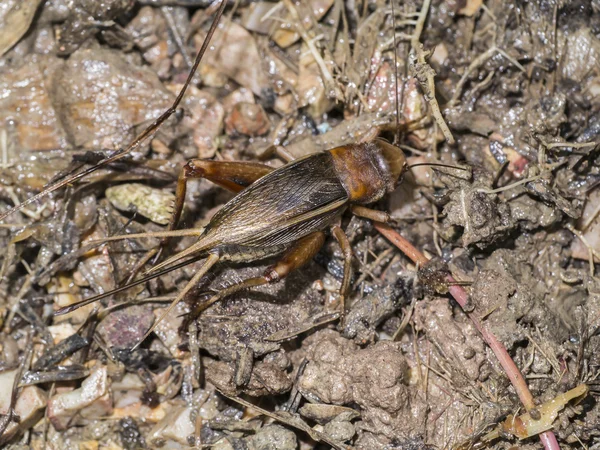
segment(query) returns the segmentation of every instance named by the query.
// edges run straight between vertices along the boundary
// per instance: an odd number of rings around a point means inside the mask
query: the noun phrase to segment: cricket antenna
[[[395,116],[396,128],[393,145],[397,145],[400,141],[399,111],[400,111],[399,103],[398,82],[398,62],[397,53],[396,30],[395,15],[394,0],[390,0],[391,4],[392,18],[393,29],[392,30],[393,35],[394,55],[394,81],[395,103]],[[404,98],[404,81],[402,84],[402,101]]]
[[[440,163],[431,163],[425,162],[427,163],[419,163],[411,165],[408,166],[409,170],[415,167],[424,166],[443,167],[455,169],[459,170],[468,171],[471,169],[469,168]]]
[[[4,219],[28,205],[67,185],[71,184],[89,175],[97,170],[110,164],[122,158],[138,147],[162,125],[170,116],[174,114],[184,96],[205,53],[208,47],[226,6],[228,0],[221,0],[220,6],[203,43],[197,55],[194,63],[186,81],[176,98],[173,104],[127,146],[124,150],[120,150],[111,156],[102,160],[97,164],[74,175],[68,177],[47,187],[42,191],[19,204],[0,214],[0,221]]]

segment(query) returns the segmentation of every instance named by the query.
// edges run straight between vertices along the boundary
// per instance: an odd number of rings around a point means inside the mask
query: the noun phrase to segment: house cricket
[[[294,160],[277,169],[258,162],[224,161],[193,159],[187,162],[177,180],[175,207],[167,231],[109,237],[100,242],[147,237],[163,238],[159,247],[144,258],[144,262],[159,259],[168,237],[197,236],[197,242],[188,248],[156,264],[140,279],[112,291],[80,301],[57,311],[58,316],[204,258],[202,265],[138,343],[136,348],[190,291],[218,264],[224,262],[251,262],[281,255],[279,260],[267,268],[261,276],[246,279],[221,290],[195,308],[193,317],[221,299],[241,290],[278,282],[311,260],[325,243],[327,230],[335,238],[342,250],[344,262],[343,276],[340,289],[341,316],[343,320],[351,279],[352,247],[339,221],[346,210],[357,216],[380,222],[389,222],[390,217],[387,213],[366,207],[397,188],[409,167],[403,151],[397,146],[378,138],[368,142],[346,145]],[[51,185],[38,194],[0,215],[0,220],[48,194],[82,179],[93,172],[124,157],[154,133],[177,109],[188,88],[214,33],[227,2],[222,1],[186,81],[173,104],[126,148],[90,167]],[[233,198],[222,207],[202,230],[178,230],[186,193],[187,180],[205,178],[236,194]]]

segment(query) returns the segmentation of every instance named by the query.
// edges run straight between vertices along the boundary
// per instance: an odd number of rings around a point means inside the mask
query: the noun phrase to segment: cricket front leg
[[[325,234],[320,231],[310,234],[296,242],[292,247],[287,250],[279,261],[266,269],[262,276],[247,279],[233,285],[220,291],[214,295],[207,301],[199,305],[192,313],[192,319],[196,317],[207,308],[216,302],[236,292],[253,287],[279,282],[292,272],[310,261],[318,252],[322,247],[325,241]]]
[[[391,221],[391,218],[389,214],[383,211],[376,210],[369,208],[357,205],[350,206],[350,211],[356,216],[378,222],[387,223]]]
[[[344,323],[346,308],[346,298],[348,297],[352,273],[351,274],[352,264],[352,259],[353,255],[350,243],[345,233],[339,225],[334,225],[332,228],[332,233],[340,246],[343,254],[344,262],[344,270],[343,277],[340,289],[341,304],[340,311],[341,316],[340,320],[342,324]]]

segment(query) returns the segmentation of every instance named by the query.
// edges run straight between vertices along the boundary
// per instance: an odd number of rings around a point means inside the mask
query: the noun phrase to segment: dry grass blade
[[[25,35],[34,19],[36,11],[43,0],[24,0],[15,4],[4,18],[4,22],[0,29],[0,56],[4,55],[10,49]]]
[[[236,396],[230,396],[220,391],[219,391],[221,395],[248,408],[253,409],[264,415],[289,426],[305,432],[316,442],[323,442],[330,445],[333,448],[337,450],[349,450],[349,447],[332,439],[327,435],[312,428],[307,424],[298,416],[288,413],[278,412],[280,413],[274,413],[264,409]]]
[[[441,130],[448,143],[454,144],[455,140],[441,113],[440,108],[435,95],[435,85],[434,80],[435,72],[426,60],[428,53],[423,50],[423,46],[420,43],[420,38],[430,6],[431,0],[426,0],[423,4],[412,36],[411,45],[416,57],[414,65],[415,76],[419,82],[425,94],[426,99],[430,105],[433,117]]]

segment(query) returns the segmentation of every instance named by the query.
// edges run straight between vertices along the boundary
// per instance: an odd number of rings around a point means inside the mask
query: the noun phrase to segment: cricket
[[[176,231],[185,201],[187,179],[205,178],[237,194],[234,198],[220,209],[199,236],[198,242],[184,251],[170,257],[153,267],[149,272],[164,273],[158,271],[186,258],[206,258],[203,266],[180,292],[144,337],[148,336],[156,326],[219,261],[251,262],[283,253],[281,260],[267,269],[262,277],[248,279],[221,291],[196,308],[195,315],[217,301],[240,290],[264,284],[278,282],[313,258],[323,245],[328,231],[335,237],[344,254],[344,275],[341,285],[341,318],[345,313],[345,300],[350,286],[352,250],[343,230],[337,223],[347,209],[357,216],[382,222],[389,222],[389,215],[384,212],[370,209],[365,206],[374,203],[397,188],[408,167],[404,153],[401,149],[381,139],[376,139],[371,142],[343,146],[296,160],[276,170],[262,163],[198,160],[188,161],[178,179],[174,212],[169,225],[170,231],[143,235],[165,238],[187,235],[195,231]],[[222,1],[211,27],[184,85],[171,108],[167,110],[124,150],[75,175],[70,176],[1,215],[0,220],[57,189],[90,175],[94,171],[125,156],[151,135],[177,110],[210,42],[226,4]],[[86,299],[57,311],[59,316],[118,292],[111,291],[99,296]],[[105,242],[144,236],[126,235],[107,238]],[[132,285],[119,288],[120,292]]]
[[[1,267],[4,303],[0,303],[0,444],[58,448],[72,444],[127,448],[194,447],[375,449],[405,448],[494,449],[525,442],[551,450],[594,447],[598,442],[594,419],[600,376],[596,359],[598,274],[600,212],[596,81],[600,44],[591,22],[598,8],[581,6],[586,13],[574,26],[574,8],[565,4],[464,1],[456,4],[386,0],[235,1],[223,0],[111,0],[107,5],[81,0],[63,6],[41,0],[26,0],[21,7],[9,2],[0,16],[0,58],[9,81],[0,83],[0,105],[7,111],[0,125],[2,177],[0,221],[7,247]],[[89,90],[111,95],[112,82],[139,122],[122,132],[134,132],[119,148],[105,149],[106,135],[89,141],[82,130],[115,114],[115,105],[68,104]],[[44,148],[70,140],[87,149],[57,170],[34,171],[37,155],[16,163],[10,157],[25,141]],[[64,123],[65,133],[35,142],[34,128],[9,101],[17,92],[34,112],[50,104],[57,110],[39,123]],[[170,203],[154,216],[144,205],[167,198]],[[143,98],[170,100],[152,113]],[[148,68],[154,82],[136,85]],[[45,202],[55,202],[56,210],[47,214]],[[29,51],[37,54],[21,64],[19,59]],[[196,201],[205,219],[195,217]]]

